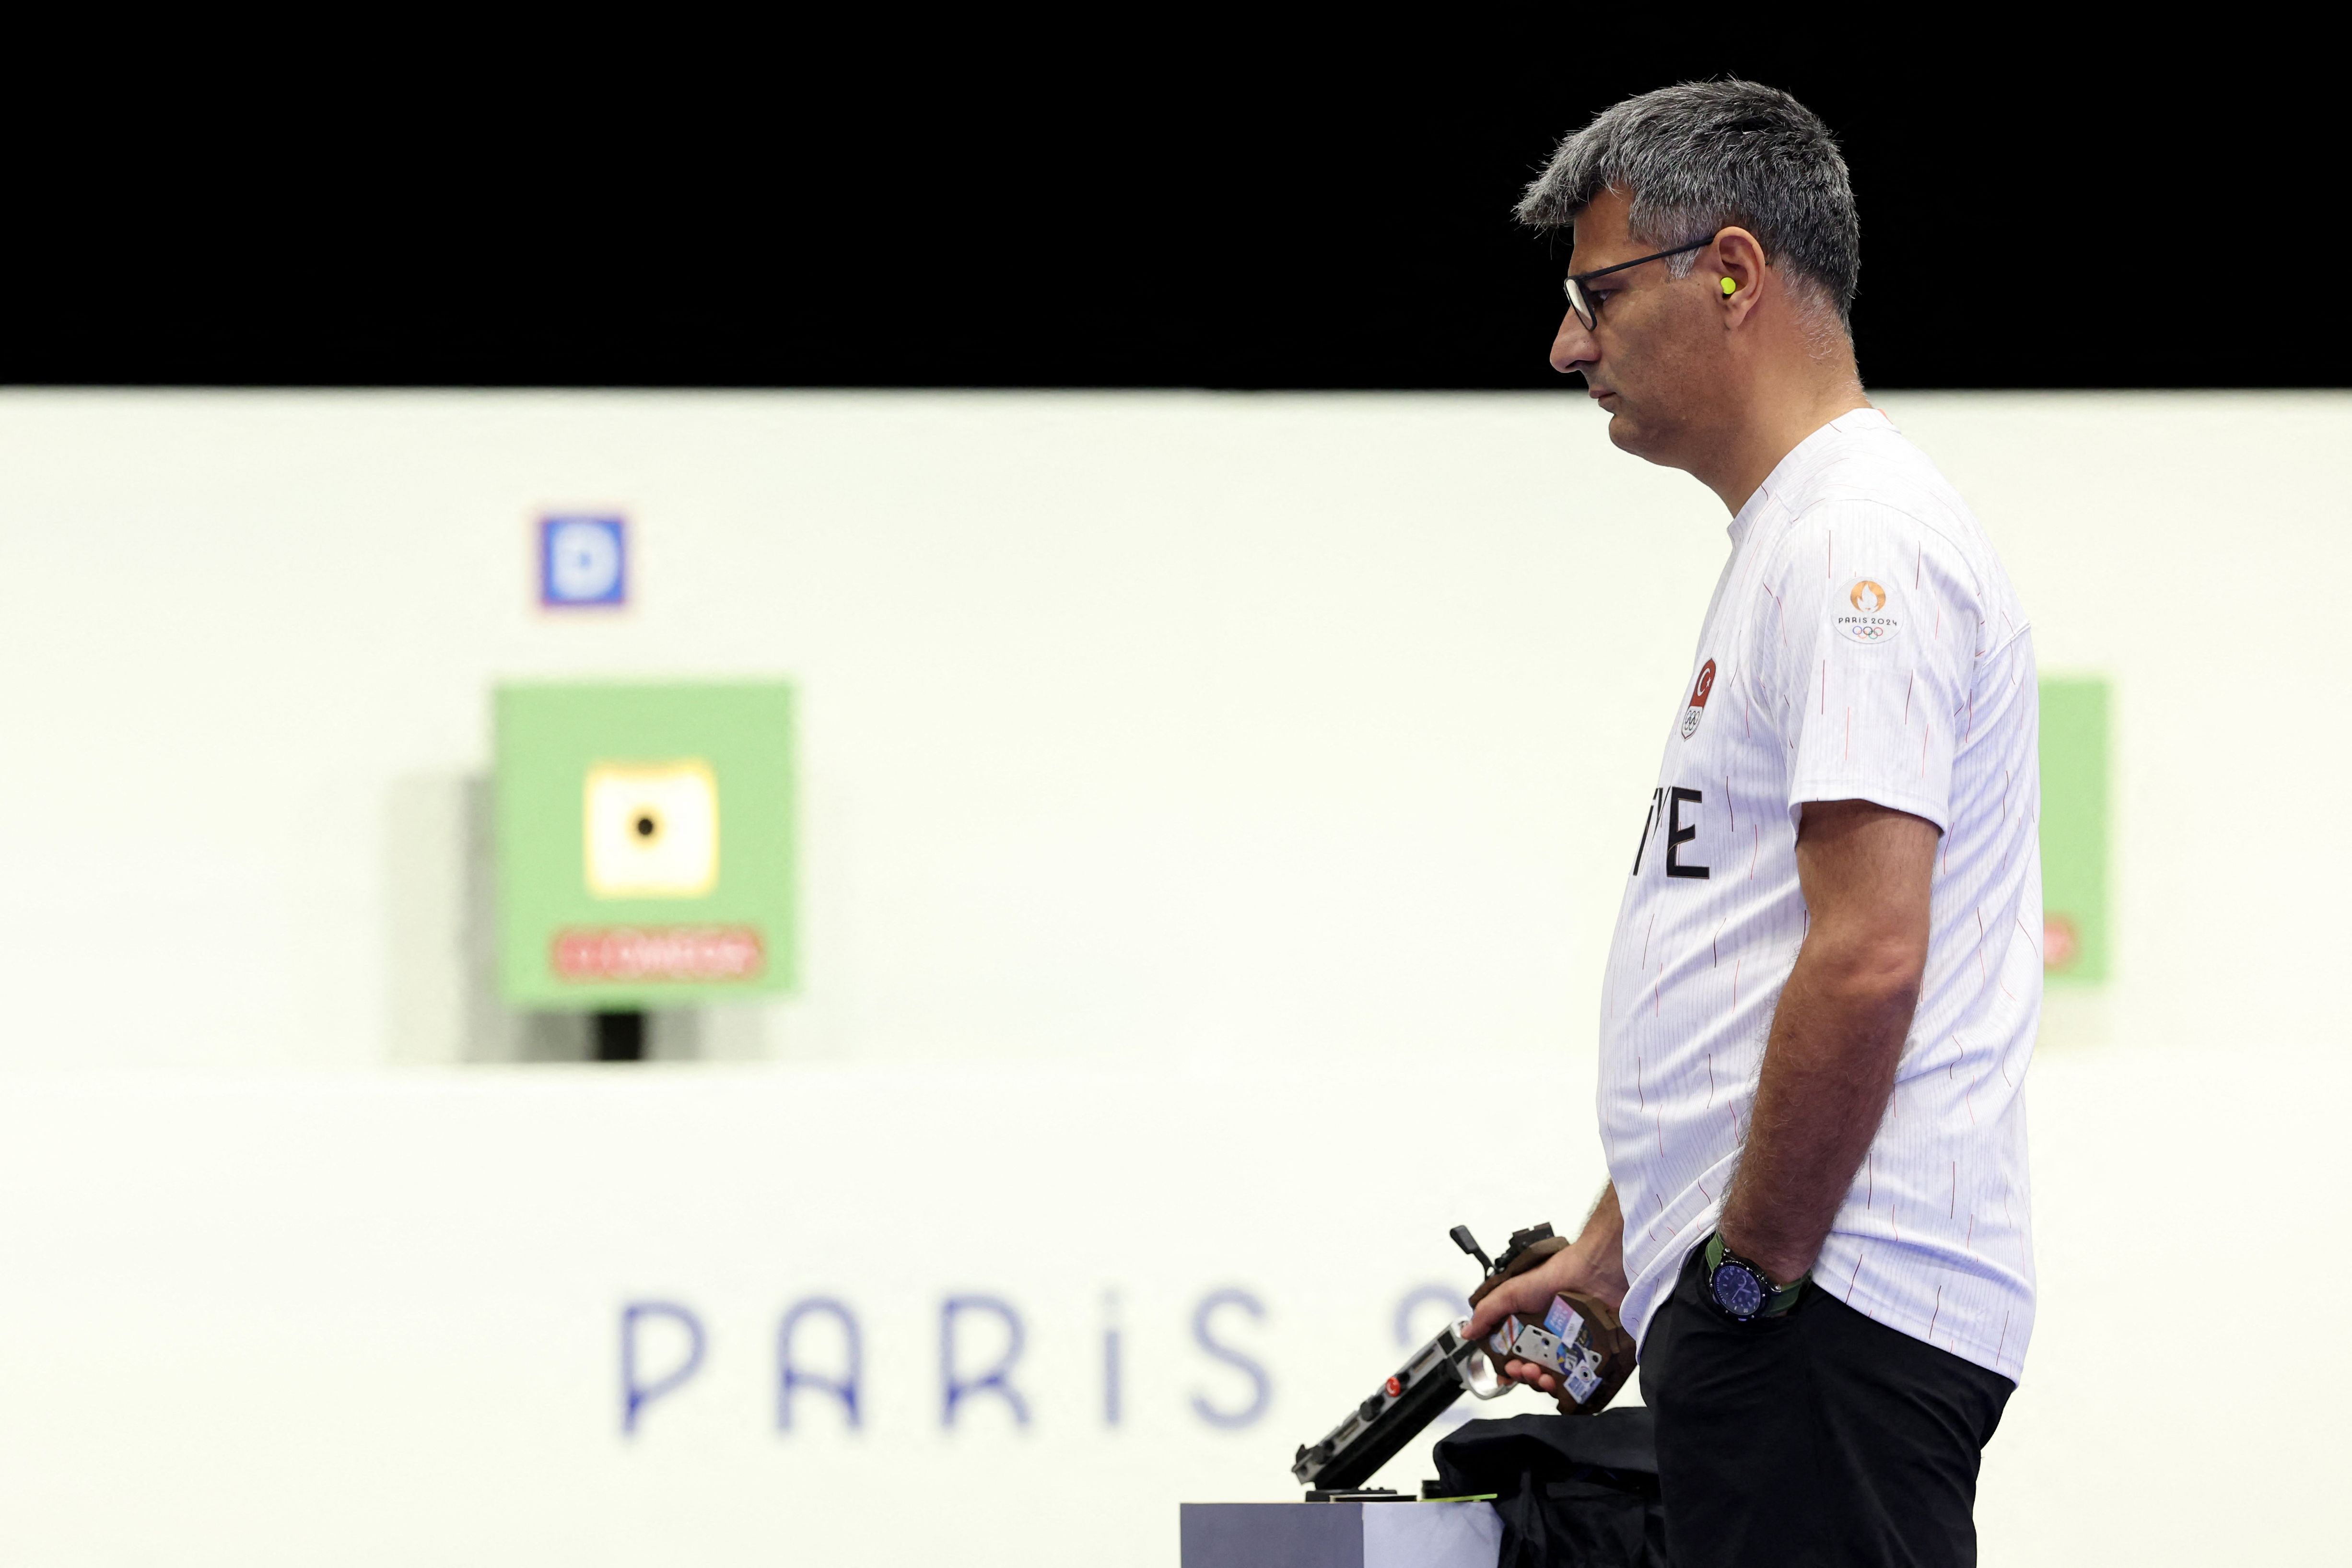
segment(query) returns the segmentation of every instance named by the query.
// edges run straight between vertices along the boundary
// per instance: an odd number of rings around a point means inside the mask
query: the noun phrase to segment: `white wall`
[[[810,1563],[1043,1568],[1174,1564],[1178,1500],[1293,1497],[1286,1465],[1394,1365],[1396,1304],[1423,1282],[1465,1289],[1473,1273],[1443,1234],[1465,1220],[1491,1245],[1512,1224],[1576,1215],[1601,1179],[1589,1126],[1590,1074],[1570,1070],[1555,1124],[1496,1119],[1484,1085],[1433,1073],[1110,1068],[1041,1063],[290,1074],[15,1075],[0,1081],[0,1555],[14,1568],[169,1563],[202,1568]],[[1986,1563],[2010,1568],[2340,1563],[2340,1413],[2352,1393],[2352,1344],[2337,1327],[2352,1269],[2330,1234],[2352,1067],[2340,1050],[2267,1049],[2259,1073],[2216,1051],[2121,1047],[2054,1053],[2034,1068],[2035,1198],[2044,1301],[2024,1381],[1986,1458],[1979,1510]],[[848,1433],[834,1403],[803,1394],[789,1435],[776,1427],[776,1332],[789,1305],[819,1293],[846,1301],[864,1331],[864,1429]],[[954,1293],[995,1295],[1023,1315],[1025,1428],[985,1397],[942,1427],[940,1304]],[[709,1335],[703,1369],[622,1434],[618,1332],[625,1302],[682,1303]],[[1231,1430],[1204,1422],[1192,1401],[1237,1417],[1254,1402],[1247,1374],[1201,1352],[1191,1323],[1205,1294],[1246,1290],[1265,1315],[1227,1309],[1212,1328],[1268,1378],[1264,1413]],[[1122,1336],[1122,1419],[1102,1419],[1102,1326]],[[1562,1073],[1559,1056],[1489,1058],[1486,1071],[1523,1085]],[[796,1343],[803,1365],[838,1367],[839,1342],[820,1323]],[[681,1344],[647,1333],[642,1376],[670,1371]],[[978,1321],[961,1364],[979,1372],[999,1346]],[[1417,1452],[1386,1472],[1405,1487],[1432,1472]]]
[[[1576,397],[149,395],[0,395],[0,1557],[29,1563],[609,1561],[912,1561],[947,1542],[969,1563],[1171,1562],[1178,1498],[1284,1495],[1286,1460],[1387,1364],[1395,1299],[1416,1281],[1462,1283],[1442,1230],[1573,1217],[1596,1184],[1590,1026],[1608,923],[1723,537],[1709,497],[1612,451]],[[1896,397],[1890,406],[1986,516],[2033,615],[2045,670],[2109,674],[2117,689],[2116,978],[2100,1012],[2034,1068],[2042,1327],[1983,1486],[1988,1563],[2327,1561],[2352,1358],[2327,1312],[2352,1279],[2327,1248],[2352,1022],[2326,981],[2342,967],[2352,833],[2330,792],[2348,763],[2329,595],[2352,563],[2338,455],[2352,447],[2352,398]],[[497,678],[784,674],[803,691],[807,991],[778,1005],[662,1020],[670,1053],[763,1060],[627,1073],[415,1065],[561,1052],[551,1026],[499,1014],[480,994],[478,791]],[[868,1331],[871,1428],[776,1434],[769,1404],[776,1315],[819,1288],[857,1303]],[[1033,1426],[938,1427],[938,1300],[962,1289],[1002,1292],[1027,1316]],[[529,526],[540,507],[612,504],[637,523],[641,605],[620,619],[552,620],[533,608]],[[713,1335],[707,1370],[627,1441],[616,1424],[617,1314],[637,1294],[689,1301]],[[1272,1377],[1271,1408],[1241,1431],[1212,1430],[1189,1403],[1244,1390],[1190,1340],[1189,1310],[1219,1285],[1250,1289],[1268,1316],[1234,1328]],[[1108,1433],[1094,1403],[1106,1291],[1129,1335],[1129,1417]],[[1432,1107],[1452,1112],[1437,1146],[1326,1184]],[[1497,1085],[1549,1084],[1556,1121],[1500,1121]]]
[[[805,719],[807,990],[796,1000],[692,1022],[702,1055],[795,1058],[1328,1057],[1582,1045],[1623,859],[1721,550],[1720,509],[1693,483],[1615,454],[1576,397],[67,395],[0,395],[0,744],[17,833],[0,888],[0,973],[16,1014],[0,1053],[18,1063],[353,1064],[523,1052],[467,974],[467,782],[485,768],[488,684],[513,676],[784,674],[801,684]],[[2326,591],[2352,563],[2336,458],[2352,438],[2352,399],[2323,397],[1913,397],[1891,405],[1980,508],[2020,581],[2047,668],[2112,674],[2120,703],[2116,1032],[2136,1041],[2343,1037],[2345,1016],[2311,980],[2342,950],[2352,821],[2326,804],[2346,760]],[[638,526],[640,606],[619,619],[551,619],[534,607],[529,530],[537,508],[623,505]]]

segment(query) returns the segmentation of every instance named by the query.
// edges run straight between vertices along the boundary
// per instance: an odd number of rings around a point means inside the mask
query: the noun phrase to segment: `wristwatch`
[[[1710,1305],[1726,1317],[1741,1323],[1780,1315],[1794,1307],[1810,1276],[1810,1269],[1787,1284],[1775,1284],[1760,1267],[1729,1250],[1718,1232],[1710,1235],[1704,1247],[1705,1293]]]

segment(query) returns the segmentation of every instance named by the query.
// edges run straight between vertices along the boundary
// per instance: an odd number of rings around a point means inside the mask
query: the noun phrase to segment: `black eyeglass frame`
[[[1562,285],[1570,308],[1588,331],[1595,328],[1599,309],[1585,297],[1584,286],[1588,281],[1647,263],[1699,249],[1714,243],[1718,236],[1711,236],[1633,259],[1585,272],[1567,275]]]

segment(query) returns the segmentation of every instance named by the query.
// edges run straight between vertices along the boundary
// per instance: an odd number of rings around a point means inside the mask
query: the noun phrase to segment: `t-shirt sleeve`
[[[1764,637],[1759,667],[1772,688],[1767,703],[1790,752],[1789,806],[1793,823],[1807,801],[1864,799],[1924,818],[1948,831],[1953,762],[1966,721],[1983,625],[1982,596],[1971,567],[1944,535],[1903,512],[1872,503],[1843,502],[1816,507],[1798,521],[1766,576],[1779,624]]]

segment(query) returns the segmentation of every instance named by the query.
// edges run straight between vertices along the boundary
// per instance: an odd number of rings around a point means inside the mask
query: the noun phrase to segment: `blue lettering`
[[[1263,1321],[1266,1310],[1255,1297],[1239,1289],[1225,1289],[1203,1297],[1192,1317],[1194,1341],[1206,1354],[1238,1370],[1248,1378],[1254,1390],[1249,1404],[1235,1411],[1220,1410],[1197,1392],[1191,1399],[1193,1410],[1206,1424],[1222,1428],[1235,1429],[1252,1425],[1264,1415],[1271,1402],[1271,1379],[1257,1361],[1216,1339],[1212,1331],[1212,1318],[1221,1307],[1237,1308],[1255,1319]]]
[[[778,1426],[782,1431],[793,1430],[793,1403],[795,1390],[805,1387],[840,1399],[850,1430],[861,1427],[859,1393],[862,1372],[862,1342],[857,1322],[848,1306],[835,1299],[819,1297],[803,1300],[792,1306],[782,1318],[778,1339],[779,1389],[778,1394]],[[843,1371],[837,1378],[803,1370],[793,1359],[794,1335],[803,1319],[813,1314],[829,1317],[838,1323],[844,1346]]]
[[[1104,1299],[1105,1325],[1103,1331],[1103,1420],[1106,1426],[1115,1427],[1120,1425],[1122,1416],[1121,1337],[1118,1317],[1118,1300],[1115,1293],[1107,1293]]]
[[[940,1360],[943,1399],[942,1426],[948,1429],[956,1426],[958,1408],[964,1400],[984,1394],[995,1394],[1010,1407],[1016,1426],[1025,1427],[1030,1420],[1026,1402],[1009,1379],[1013,1368],[1023,1352],[1025,1337],[1021,1317],[1009,1303],[990,1296],[961,1296],[946,1299],[941,1308]],[[1004,1326],[1005,1348],[993,1365],[978,1376],[966,1376],[961,1372],[958,1352],[958,1322],[967,1313],[986,1313],[999,1318]]]
[[[631,1302],[623,1309],[621,1326],[621,1373],[624,1407],[623,1435],[635,1435],[643,1408],[683,1384],[698,1370],[706,1352],[706,1336],[699,1320],[688,1308],[663,1301]],[[642,1322],[665,1319],[685,1329],[688,1347],[684,1358],[672,1370],[647,1384],[640,1375],[639,1331]]]

